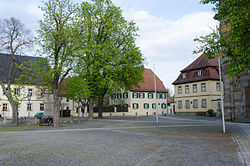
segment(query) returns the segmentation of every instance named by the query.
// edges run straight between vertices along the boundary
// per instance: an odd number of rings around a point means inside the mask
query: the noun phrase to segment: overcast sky
[[[194,38],[211,32],[215,28],[218,23],[213,18],[214,13],[213,13],[211,5],[203,5],[198,2],[201,0],[113,0],[114,4],[123,10],[123,14],[127,20],[134,20],[139,28],[140,29],[139,33],[140,37],[138,37],[137,42],[146,60],[145,66],[153,70],[153,64],[155,64],[155,71],[166,87],[173,90],[172,82],[177,78],[181,70],[184,68],[199,56],[192,53],[198,43],[193,42]],[[0,19],[12,17],[13,16],[20,19],[25,25],[33,31],[39,28],[37,21],[38,19],[42,18],[42,14],[37,6],[42,5],[41,0],[0,0]],[[73,0],[76,2],[82,2],[79,0]]]

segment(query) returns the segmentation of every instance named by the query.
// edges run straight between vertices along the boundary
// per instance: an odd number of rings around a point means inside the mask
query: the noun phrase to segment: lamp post
[[[31,92],[28,92],[27,96],[28,100],[28,104],[27,108],[28,114],[28,130],[30,127],[30,107],[29,109],[30,106],[31,94],[32,96]]]
[[[155,95],[155,99],[156,105],[155,103],[156,109],[156,122],[158,125],[159,121],[158,118],[158,114],[157,101],[157,95],[156,84],[155,71],[155,63],[153,67],[154,67],[154,83]]]
[[[225,133],[225,126],[224,111],[224,104],[223,99],[222,84],[222,80],[221,76],[222,78],[221,67],[220,57],[218,57],[219,71],[220,84],[221,98],[221,105],[222,119],[223,133]]]

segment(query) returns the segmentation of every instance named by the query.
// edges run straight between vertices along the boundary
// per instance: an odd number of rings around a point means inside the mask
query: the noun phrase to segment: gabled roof
[[[200,69],[208,67],[218,67],[218,59],[217,57],[212,59],[208,59],[206,56],[202,55],[200,56],[194,61],[192,63],[182,70],[180,71],[182,72],[186,72],[191,70]]]
[[[206,56],[202,55],[201,55],[194,61],[192,63],[182,70],[178,77],[172,84],[176,85],[178,84],[196,82],[200,81],[213,80],[219,80],[218,61],[218,57],[212,59],[208,59]],[[198,70],[202,70],[202,75],[198,76]],[[182,78],[182,74],[185,73],[186,73],[186,78]]]
[[[8,74],[12,59],[11,55],[9,54],[4,54],[0,53],[0,63],[1,61],[0,70],[0,77],[4,83],[8,81]],[[15,60],[17,65],[24,64],[29,61],[34,62],[36,62],[41,58],[28,56],[15,55]],[[14,66],[12,74],[12,76],[14,79],[19,77],[20,71],[20,70],[15,67],[17,66]]]
[[[153,92],[155,91],[154,86],[154,72],[150,69],[148,69],[144,68],[143,77],[144,75],[144,82],[139,83],[140,88],[133,86],[131,89],[131,91],[149,92]],[[168,91],[165,87],[161,80],[159,79],[157,75],[155,75],[156,83],[156,88],[157,92],[167,93]]]

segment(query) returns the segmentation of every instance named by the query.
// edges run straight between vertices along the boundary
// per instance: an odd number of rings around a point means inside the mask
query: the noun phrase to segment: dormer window
[[[182,76],[183,79],[187,78],[187,73],[183,73]]]
[[[198,70],[198,76],[201,76],[202,74],[202,70]]]

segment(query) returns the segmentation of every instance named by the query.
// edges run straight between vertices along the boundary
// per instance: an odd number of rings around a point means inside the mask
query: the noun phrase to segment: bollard
[[[162,112],[162,117],[164,114],[162,110]]]
[[[136,111],[136,115],[137,117],[137,113]]]
[[[110,113],[110,118],[112,115],[112,113]]]
[[[125,118],[125,113],[123,113],[123,118]]]
[[[146,112],[146,116],[148,116],[148,112]]]

